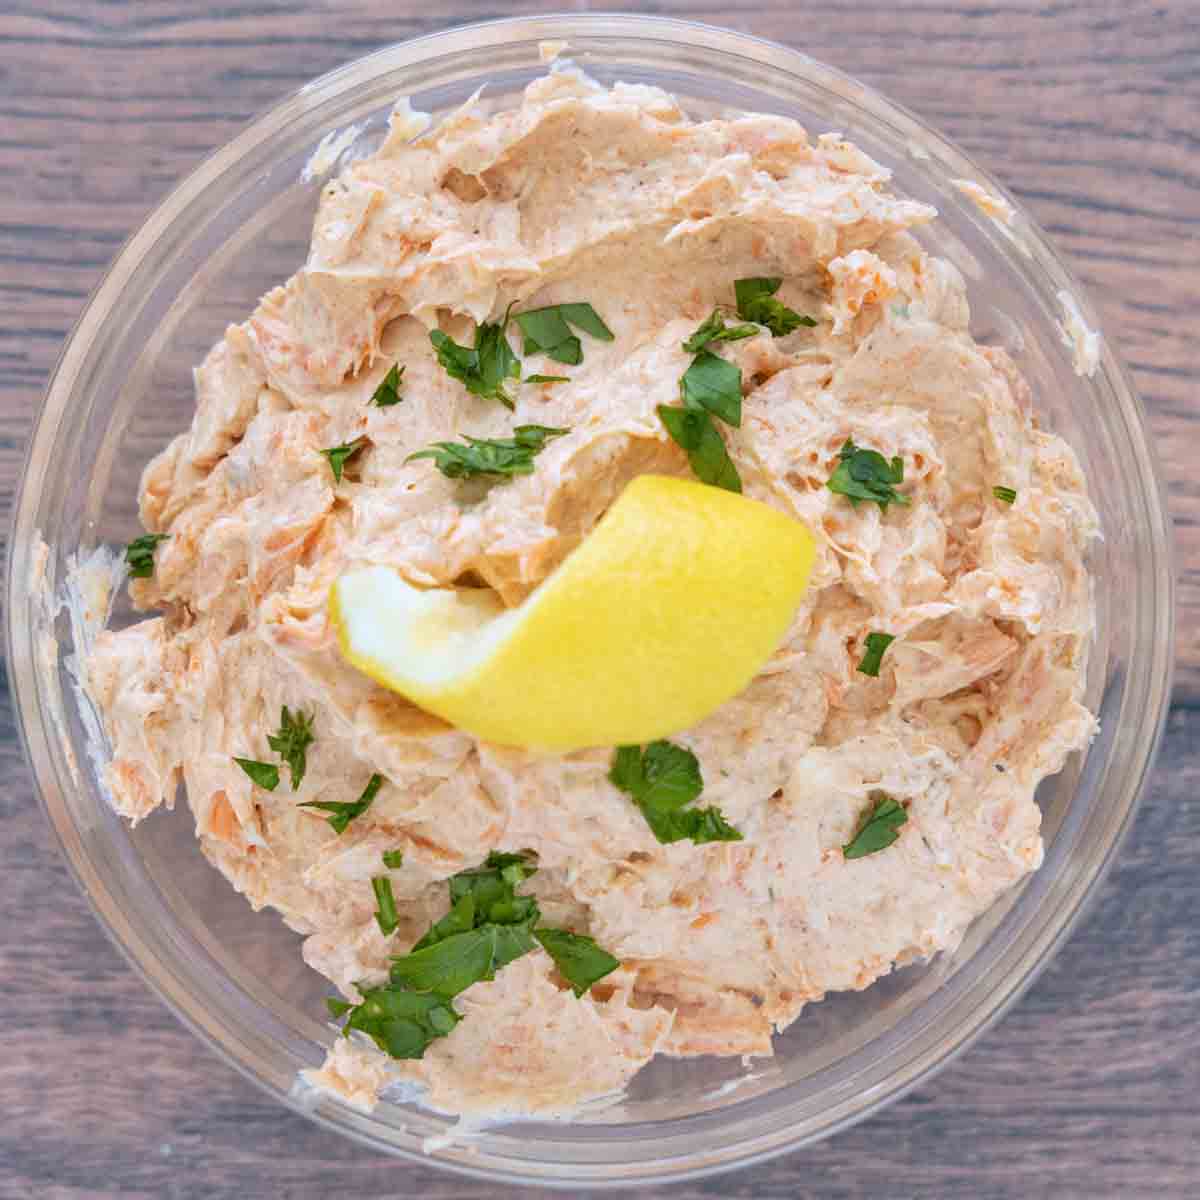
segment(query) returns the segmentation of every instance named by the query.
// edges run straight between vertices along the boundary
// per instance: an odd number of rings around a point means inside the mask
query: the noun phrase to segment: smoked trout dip
[[[663,90],[619,84],[608,90],[568,68],[531,83],[517,108],[493,113],[475,100],[417,138],[403,102],[384,144],[323,187],[307,263],[219,341],[196,371],[193,423],[148,464],[140,485],[140,518],[156,534],[152,574],[130,580],[136,606],[155,615],[95,640],[86,679],[112,748],[105,779],[117,812],[136,823],[185,787],[202,852],[257,909],[270,905],[304,938],[303,956],[352,1005],[450,908],[447,880],[498,852],[536,856],[537,871],[518,888],[540,905],[542,924],[589,936],[621,965],[578,997],[540,944],[453,998],[457,1024],[413,1059],[392,1059],[364,1035],[340,1038],[312,1082],[368,1108],[389,1083],[418,1084],[429,1107],[457,1114],[560,1114],[623,1087],[654,1055],[770,1055],[773,1035],[832,990],[864,988],[895,967],[955,947],[972,920],[1042,861],[1036,784],[1088,744],[1097,722],[1080,701],[1094,608],[1084,554],[1099,528],[1073,451],[1035,422],[1029,390],[1007,353],[972,340],[964,282],[953,264],[925,253],[911,231],[935,219],[934,209],[889,192],[889,171],[833,132],[815,137],[777,115],[693,122]],[[774,299],[815,324],[712,343],[706,349],[741,369],[743,421],[720,430],[745,494],[804,521],[818,543],[810,586],[784,643],[743,692],[672,742],[694,754],[704,777],[701,804],[717,807],[742,840],[661,844],[632,798],[610,781],[613,747],[553,756],[482,743],[371,682],[340,657],[326,607],[332,583],[347,568],[384,563],[416,586],[486,585],[511,607],[529,595],[587,535],[628,482],[644,472],[693,479],[688,456],[670,437],[657,408],[679,404],[687,340],[717,305],[732,308],[736,279],[783,279]],[[588,302],[614,337],[581,336],[582,361],[566,366],[511,339],[525,374],[565,375],[567,382],[514,384],[515,410],[471,391],[440,364],[429,335],[436,328],[470,348],[477,325],[541,306]],[[528,473],[487,483],[450,478],[413,454],[437,441],[508,437],[523,423],[568,431],[546,441]],[[856,503],[828,487],[848,441],[903,463],[902,501]],[[270,744],[284,707],[311,718],[313,738],[297,788]],[[844,853],[882,792],[906,810],[894,842],[858,858]],[[373,802],[339,831],[313,802],[354,802],[380,776]],[[859,670],[869,633],[892,636],[874,677]],[[372,879],[389,878],[397,924],[385,935]],[[234,757],[282,767],[274,790],[256,784]],[[370,403],[394,366],[403,368],[396,403]],[[337,475],[321,451],[362,440]]]

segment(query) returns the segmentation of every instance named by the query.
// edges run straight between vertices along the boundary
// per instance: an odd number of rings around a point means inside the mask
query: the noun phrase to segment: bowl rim
[[[183,1023],[238,1072],[289,1108],[376,1150],[482,1181],[530,1185],[603,1188],[687,1180],[761,1162],[841,1130],[897,1099],[958,1056],[1016,1002],[1070,934],[1097,893],[1129,829],[1159,742],[1169,704],[1173,669],[1174,553],[1162,482],[1142,405],[1125,369],[1104,339],[1095,391],[1105,386],[1127,422],[1154,558],[1151,611],[1164,636],[1153,644],[1142,672],[1149,681],[1150,702],[1139,711],[1132,764],[1102,857],[1077,876],[1050,919],[1043,919],[1021,953],[1004,971],[1005,985],[980,1001],[978,980],[956,1004],[957,1019],[932,1051],[911,1052],[901,1068],[817,1129],[799,1134],[784,1124],[696,1166],[663,1157],[639,1163],[639,1170],[614,1179],[587,1173],[532,1174],[533,1162],[509,1159],[516,1167],[482,1167],[414,1151],[368,1132],[361,1122],[331,1119],[256,1073],[191,1003],[181,983],[132,924],[99,905],[107,887],[91,867],[77,832],[62,806],[49,801],[63,783],[40,692],[29,580],[36,578],[37,510],[52,451],[85,362],[132,273],[204,190],[308,106],[362,87],[368,80],[437,55],[485,51],[489,46],[605,38],[709,47],[783,69],[841,93],[858,106],[909,129],[996,194],[1006,197],[1023,216],[1023,233],[1037,268],[1078,299],[1090,326],[1100,328],[1083,289],[1018,200],[967,155],[909,110],[842,72],[780,43],[704,23],[676,18],[617,13],[555,14],[470,23],[385,46],[316,77],[252,120],[178,182],[125,243],[90,296],[48,378],[18,484],[7,544],[5,636],[19,733],[42,808],[79,887],[105,933],[139,975]]]

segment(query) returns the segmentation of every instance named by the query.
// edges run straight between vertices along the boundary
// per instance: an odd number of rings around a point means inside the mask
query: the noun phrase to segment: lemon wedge
[[[331,588],[331,615],[343,656],[356,668],[445,720],[489,742],[555,751],[650,741],[692,726],[745,687],[781,641],[803,596],[815,552],[806,526],[768,506],[714,486],[645,474],[629,484],[590,534],[530,597],[507,611],[490,589],[422,589],[411,586],[391,567],[375,566],[344,573]]]

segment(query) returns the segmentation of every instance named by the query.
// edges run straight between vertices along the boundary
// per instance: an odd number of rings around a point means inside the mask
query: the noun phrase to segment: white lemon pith
[[[490,589],[422,589],[411,586],[390,566],[368,567],[343,574],[331,588],[331,615],[343,656],[355,667],[429,711],[486,741],[553,751],[645,742],[692,726],[746,686],[780,643],[804,594],[815,550],[806,526],[767,505],[708,485],[647,474],[630,483],[583,543],[519,606],[506,611]]]

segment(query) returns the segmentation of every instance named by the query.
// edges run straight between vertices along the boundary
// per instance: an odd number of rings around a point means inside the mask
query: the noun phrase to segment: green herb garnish
[[[130,576],[136,578],[147,578],[152,576],[154,568],[154,556],[157,545],[161,542],[168,539],[169,535],[158,533],[145,533],[129,543],[125,552],[125,560],[128,566]]]
[[[370,807],[384,782],[384,777],[379,774],[373,774],[358,800],[353,802],[319,801],[304,802],[299,807],[311,807],[331,814],[328,819],[329,824],[337,834],[343,833],[351,821],[366,812]]]
[[[341,483],[343,476],[344,468],[348,460],[362,449],[367,443],[368,439],[364,436],[360,436],[349,443],[321,450],[321,455],[327,458],[336,484]]]
[[[524,337],[523,351],[526,355],[541,352],[553,360],[570,365],[578,364],[582,359],[582,342],[570,329],[575,327],[602,341],[613,341],[614,335],[588,302],[580,302],[548,306],[516,314],[514,318]]]
[[[498,400],[511,410],[514,406],[514,382],[519,381],[521,372],[520,364],[505,335],[508,314],[500,323],[483,322],[476,326],[474,348],[462,347],[440,330],[432,330],[429,335],[439,362],[449,375],[463,383],[472,394]]]
[[[385,1053],[397,1058],[420,1058],[431,1041],[450,1032],[460,1018],[451,1005],[451,999],[475,983],[494,978],[495,972],[542,944],[578,996],[621,964],[588,937],[560,930],[535,927],[541,915],[535,898],[518,895],[514,889],[536,869],[524,855],[491,853],[482,866],[456,874],[448,882],[452,905],[448,914],[433,925],[408,954],[394,957],[387,985],[360,989],[364,1000],[357,1006],[333,997],[326,1001],[333,1018],[347,1017],[344,1033],[354,1029],[368,1034]],[[379,879],[372,882],[380,897]],[[386,903],[380,898],[380,914]]]
[[[994,496],[997,500],[1010,505],[1014,503],[1017,497],[1017,490],[1007,487],[998,485],[993,487],[992,491]]]
[[[736,428],[741,425],[742,381],[740,368],[706,349],[702,349],[695,357],[681,379],[681,393],[686,408],[705,410]]]
[[[537,374],[524,377],[523,382],[549,384],[563,382],[570,382],[569,377],[561,376]]]
[[[521,425],[516,427],[512,438],[498,439],[482,439],[466,436],[462,443],[441,442],[409,456],[406,461],[430,458],[443,475],[453,479],[482,476],[507,477],[533,473],[533,459],[545,446],[550,439],[565,435],[569,430],[537,425]]]
[[[848,860],[862,857],[883,850],[896,841],[899,835],[898,830],[907,822],[908,814],[902,805],[882,791],[872,791],[869,796],[872,806],[855,835],[843,848],[844,857]]]
[[[361,1004],[344,1007],[344,1001],[327,1002],[332,1015],[337,1017],[348,1013],[344,1032],[347,1037],[352,1029],[370,1036],[383,1052],[397,1059],[420,1059],[430,1042],[449,1033],[461,1019],[450,1004],[440,996],[385,985],[371,988],[360,988],[363,998]]]
[[[401,867],[403,863],[403,850],[389,850],[382,853],[382,859],[385,866],[389,869],[397,869]]]
[[[774,296],[781,286],[782,278],[748,278],[735,281],[735,295],[738,316],[743,320],[766,326],[775,337],[780,337],[792,332],[801,326],[814,327],[818,324],[813,318],[799,314],[786,306]]]
[[[618,747],[609,776],[614,786],[630,795],[659,841],[668,844],[688,837],[695,843],[741,840],[741,834],[728,824],[718,808],[697,809],[686,807],[701,794],[703,783],[699,763],[692,751],[664,740],[658,740],[644,748],[634,745]]]
[[[526,922],[481,923],[471,930],[449,936],[431,945],[394,960],[390,973],[391,982],[414,991],[432,992],[449,999],[477,982],[493,979],[496,971],[534,948],[531,920]]]
[[[590,937],[561,930],[539,928],[534,931],[534,935],[543,948],[551,955],[559,972],[571,985],[577,997],[582,996],[593,984],[619,967],[620,961],[604,950]]]
[[[406,368],[394,363],[367,403],[381,408],[393,406],[401,401],[402,397],[400,393],[401,381]]]
[[[740,368],[702,347],[681,378],[680,389],[683,407],[658,406],[658,413],[671,438],[686,451],[694,474],[703,482],[735,492],[742,492],[740,477],[712,417],[716,417],[733,426],[740,426],[742,400]],[[700,335],[699,329],[692,340]]]
[[[279,770],[277,766],[259,761],[236,757],[233,760],[256,785],[268,791],[274,791],[278,785],[280,777]]]
[[[859,448],[849,437],[840,450],[841,460],[826,485],[832,492],[847,496],[855,508],[860,501],[876,502],[885,513],[890,503],[908,505],[910,501],[908,497],[897,491],[894,485],[902,482],[904,475],[903,460],[898,456],[893,457],[890,463],[877,451]]]
[[[690,353],[697,353],[705,348],[710,342],[739,340],[756,335],[758,331],[757,325],[749,324],[727,326],[720,309],[715,308],[710,315],[682,345],[684,350]]]
[[[865,651],[857,668],[858,672],[874,677],[879,675],[881,663],[884,653],[890,644],[895,640],[893,635],[879,632],[872,632],[867,635],[865,641]]]
[[[378,907],[374,915],[382,933],[387,936],[394,932],[398,925],[398,917],[390,877],[385,875],[372,877],[372,886]]]
[[[293,791],[298,789],[306,771],[306,751],[315,739],[312,729],[313,717],[298,710],[293,715],[286,705],[282,707],[280,728],[277,733],[268,736],[268,744],[289,766]]]
[[[742,489],[740,477],[721,436],[707,411],[665,406],[659,406],[657,411],[672,439],[688,453],[689,463],[695,476],[702,482],[740,493]]]
[[[536,899],[516,895],[515,886],[534,871],[522,856],[491,854],[483,866],[459,873],[448,881],[452,906],[449,913],[430,928],[409,953],[392,960],[391,983],[419,991],[434,992],[448,999],[478,981],[493,978],[495,971],[534,948],[532,929],[540,914]]]

